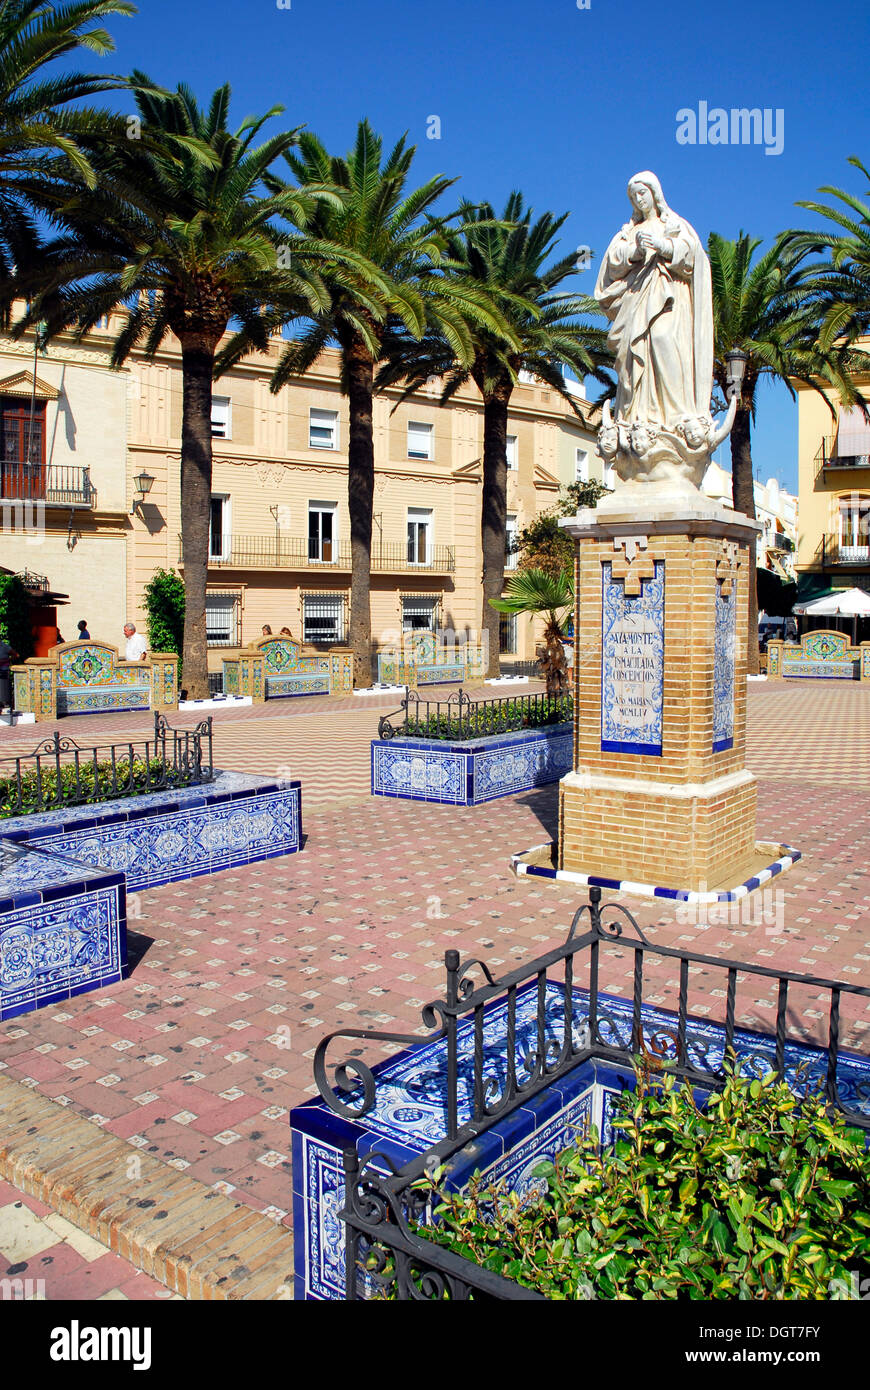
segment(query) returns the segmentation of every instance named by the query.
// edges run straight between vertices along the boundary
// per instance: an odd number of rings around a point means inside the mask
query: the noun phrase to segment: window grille
[[[207,645],[211,647],[231,647],[240,645],[241,613],[241,595],[236,592],[207,592],[206,597],[206,617]]]
[[[323,644],[342,643],[346,641],[346,600],[344,595],[336,594],[310,594],[303,597],[303,640],[310,643]]]

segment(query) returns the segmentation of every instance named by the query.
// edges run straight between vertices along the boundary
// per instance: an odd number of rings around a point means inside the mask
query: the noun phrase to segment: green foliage
[[[517,547],[519,554],[519,565],[520,570],[533,569],[541,570],[553,576],[572,573],[574,557],[574,544],[572,539],[559,525],[559,511],[547,510],[536,515],[529,524],[521,529],[517,536]]]
[[[38,0],[2,0],[0,7],[0,287],[0,307],[6,312],[15,293],[12,268],[20,271],[39,260],[39,232],[35,212],[56,206],[65,177],[73,172],[92,188],[97,178],[85,150],[94,139],[122,140],[126,127],[125,117],[104,110],[68,104],[128,84],[121,78],[85,74],[72,68],[82,48],[102,57],[115,50],[110,34],[95,22],[109,16],[135,14],[135,6],[124,0],[78,0],[58,5]]]
[[[568,485],[555,507],[538,513],[526,527],[522,528],[517,537],[517,548],[519,552],[519,568],[524,569],[539,569],[554,575],[561,573],[573,574],[574,541],[559,525],[559,518],[574,515],[580,508],[595,508],[601,497],[611,491],[595,479],[583,482],[579,481]]]
[[[551,699],[543,698],[531,704],[521,700],[477,702],[462,719],[443,716],[432,716],[415,720],[409,719],[407,727],[403,732],[404,736],[446,740],[484,737],[497,733],[554,725],[572,719],[573,703],[570,695]]]
[[[148,616],[148,633],[149,651],[182,654],[185,610],[185,588],[181,577],[172,571],[157,569],[145,589],[145,605]]]
[[[595,508],[602,497],[608,495],[611,490],[602,483],[594,479],[584,481],[576,481],[567,485],[564,498],[560,498],[558,506],[558,516],[573,516],[577,510],[585,508]]]
[[[828,1299],[851,1287],[851,1275],[870,1271],[870,1165],[864,1135],[814,1097],[800,1100],[771,1073],[762,1080],[734,1077],[700,1109],[688,1084],[677,1086],[670,1075],[651,1085],[639,1072],[637,1090],[620,1096],[613,1125],[618,1136],[612,1150],[602,1151],[594,1129],[556,1159],[535,1170],[546,1184],[546,1196],[522,1203],[517,1194],[473,1182],[467,1194],[447,1196],[437,1210],[442,1224],[423,1232],[428,1239],[464,1255],[477,1264],[558,1300],[599,1298],[611,1300]]]
[[[42,765],[38,779],[35,768],[23,773],[21,780],[21,798],[19,802],[16,778],[0,776],[0,819],[40,812],[55,805],[89,804],[122,797],[134,796],[148,792],[161,782],[163,777],[163,761],[155,757],[146,762],[141,758],[117,760],[114,765],[108,761],[97,762],[81,760],[78,771],[73,763],[62,764],[60,770],[61,794],[58,798],[58,779],[56,769]],[[190,780],[190,775],[169,767],[166,778],[172,786],[186,785]]]
[[[27,594],[21,579],[13,575],[0,575],[0,638],[8,642],[18,654],[19,659],[23,661],[32,654],[33,646]]]

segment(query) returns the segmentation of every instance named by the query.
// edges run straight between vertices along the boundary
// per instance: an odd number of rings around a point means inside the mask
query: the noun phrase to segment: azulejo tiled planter
[[[291,1111],[296,1297],[309,1300],[354,1299],[383,1295],[404,1299],[466,1299],[478,1290],[495,1299],[542,1297],[425,1239],[425,1225],[435,1218],[427,1178],[442,1192],[464,1191],[475,1172],[523,1197],[535,1188],[537,1165],[571,1144],[578,1128],[594,1123],[604,1146],[613,1143],[614,1098],[634,1085],[636,1057],[652,1075],[668,1073],[691,1084],[699,1105],[736,1067],[745,1078],[777,1074],[797,1095],[818,1097],[870,1132],[870,1059],[841,1049],[841,1005],[852,1014],[870,994],[866,987],[668,947],[647,938],[621,903],[601,904],[601,889],[593,888],[562,943],[497,980],[482,960],[462,960],[455,947],[445,951],[446,993],[422,1009],[422,1036],[347,1028],[322,1039],[313,1058],[319,1097]],[[815,993],[824,1047],[794,1036],[791,994],[799,987]],[[678,972],[678,999],[675,1013],[644,994],[661,988],[661,970],[649,970],[649,957]],[[737,1024],[740,1017],[756,1018],[760,992],[775,999],[773,1028],[768,1033]],[[403,1049],[370,1067],[366,1051],[390,1043]],[[689,1013],[690,974],[713,977],[699,998],[697,980],[691,988],[695,1013]]]
[[[96,869],[54,853],[44,853],[0,841],[0,1020],[4,1020],[125,979],[127,970],[125,874]]]
[[[344,1151],[354,1150],[361,1163],[371,1154],[385,1155],[399,1171],[428,1152],[446,1136],[447,1044],[442,1040],[418,1051],[404,1051],[373,1069],[377,1087],[375,1106],[356,1124],[333,1113],[321,1100],[311,1101],[291,1111],[294,1223],[296,1242],[295,1298],[310,1300],[346,1298],[345,1228],[339,1214],[345,1203]],[[606,1146],[612,1144],[611,1113],[614,1097],[635,1083],[630,1067],[590,1058],[459,1150],[438,1182],[443,1191],[464,1191],[473,1173],[481,1173],[487,1183],[502,1182],[521,1197],[533,1191],[535,1166],[566,1148],[586,1125],[594,1123]],[[487,1015],[484,1042],[489,1072],[505,1083],[507,1000]],[[822,1049],[788,1045],[785,1057],[786,1078],[803,1086],[825,1078],[825,1055]],[[840,1054],[839,1090],[865,1109],[870,1091],[870,1059]],[[749,1060],[755,1075],[774,1068],[775,1038],[765,1034],[737,1029],[734,1046],[738,1057]],[[469,1019],[460,1025],[458,1038],[459,1124],[468,1120],[471,1109],[473,1025]],[[615,996],[599,995],[598,1006],[612,1044],[626,1043],[632,1035],[632,1003]],[[528,1056],[535,1047],[537,986],[533,983],[517,995],[516,1052]],[[689,1047],[707,1060],[721,1059],[724,1033],[720,1026],[689,1018]],[[642,1016],[647,1037],[673,1036],[675,1014],[646,1005]],[[547,985],[548,1033],[555,1037],[562,1019],[564,994],[558,984]],[[574,1030],[578,1039],[589,1017],[588,991],[574,991]],[[374,1169],[388,1175],[389,1165],[374,1159]]]
[[[371,792],[376,795],[469,806],[557,781],[572,768],[572,726],[568,722],[481,738],[450,741],[408,737],[372,740],[371,754]]]
[[[301,848],[301,784],[221,771],[211,783],[0,821],[0,1018],[7,1018],[124,978],[126,971],[126,893],[293,853]]]

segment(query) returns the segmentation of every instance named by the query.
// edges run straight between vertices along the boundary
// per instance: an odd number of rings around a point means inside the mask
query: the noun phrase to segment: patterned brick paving
[[[0,1180],[0,1277],[4,1298],[51,1301],[72,1300],[129,1300],[178,1299],[166,1287],[139,1271],[67,1220],[54,1212],[48,1205]]]
[[[553,835],[556,806],[555,786],[469,809],[369,798],[367,748],[376,712],[329,708],[314,718],[228,710],[218,721],[218,762],[246,770],[286,759],[303,783],[307,845],[301,854],[132,896],[132,976],[125,984],[0,1025],[0,1068],[142,1151],[288,1225],[290,1201],[288,1110],[311,1091],[311,1056],[322,1034],[346,1026],[421,1032],[420,1005],[442,990],[444,948],[454,946],[502,970],[562,939],[579,898],[569,885],[512,877],[508,855]],[[866,984],[870,950],[870,791],[864,791],[870,687],[750,687],[750,764],[760,777],[758,836],[797,844],[806,857],[768,893],[749,898],[744,919],[694,922],[688,910],[639,901],[627,902],[656,943],[693,945],[707,952]],[[745,1023],[770,1027],[776,988],[741,981],[737,1014]],[[793,1031],[819,1038],[825,1004],[814,990],[790,999]],[[867,1051],[870,1008],[843,1001],[846,1044]],[[658,1000],[673,1003],[677,982],[672,968],[651,970]],[[723,981],[693,974],[690,1008],[718,1007],[697,998],[698,988],[718,989]],[[631,961],[615,957],[608,987],[625,990]],[[329,809],[329,778],[342,762],[342,807]]]

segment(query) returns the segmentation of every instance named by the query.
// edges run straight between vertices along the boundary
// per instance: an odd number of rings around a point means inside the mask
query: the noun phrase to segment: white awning
[[[834,616],[853,617],[870,615],[870,595],[859,589],[853,588],[825,596],[807,603],[793,605],[793,612],[805,614],[809,616]]]
[[[870,421],[865,416],[861,407],[855,407],[850,410],[840,409],[837,442],[837,454],[842,457],[870,454]]]

